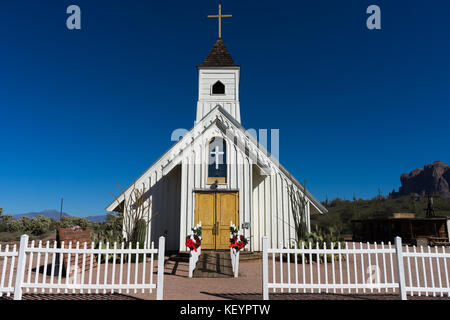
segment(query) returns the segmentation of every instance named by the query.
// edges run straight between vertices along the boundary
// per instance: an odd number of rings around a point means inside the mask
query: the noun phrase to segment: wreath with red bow
[[[186,241],[185,244],[188,249],[192,251],[197,252],[197,250],[201,245],[201,237],[202,233],[201,226],[199,223],[197,226],[191,229],[193,232],[194,233],[186,237]]]
[[[231,237],[230,238],[230,244],[229,248],[233,248],[237,251],[242,250],[248,243],[248,239],[243,236],[244,235],[239,235],[237,230],[235,226],[232,225],[230,228]]]

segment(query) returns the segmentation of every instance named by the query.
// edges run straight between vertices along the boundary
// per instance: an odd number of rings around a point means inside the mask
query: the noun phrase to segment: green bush
[[[37,217],[32,219],[28,230],[31,234],[39,236],[48,232],[51,231],[52,221],[55,221],[52,219],[41,215]]]
[[[64,216],[58,221],[56,221],[56,228],[54,229],[61,228],[69,228],[75,226],[79,226],[84,229],[89,226],[89,222],[86,218],[74,217],[70,217]]]
[[[8,223],[7,228],[8,232],[13,232],[11,233],[20,232],[25,232],[23,222],[22,224],[22,219],[16,219],[12,220]]]
[[[6,227],[6,231],[14,233],[26,233],[30,235],[40,236],[49,232],[55,231],[59,228],[69,228],[77,225],[84,229],[89,226],[89,221],[84,218],[74,217],[62,217],[61,221],[55,220],[41,215],[32,219],[25,216],[18,219],[12,219],[6,218],[7,216],[2,217],[2,221],[7,221],[7,223],[3,223]]]

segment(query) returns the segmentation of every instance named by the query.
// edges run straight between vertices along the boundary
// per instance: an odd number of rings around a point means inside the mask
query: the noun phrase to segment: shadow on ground
[[[314,293],[269,293],[270,300],[401,300],[398,294],[348,294],[320,293],[322,294]],[[202,292],[200,293],[224,299],[235,300],[262,300],[262,293],[216,293]],[[408,300],[449,300],[449,297],[415,296],[408,296]]]
[[[48,294],[43,293],[39,294],[22,294],[22,300],[98,300],[143,300],[139,298],[117,293],[109,294]],[[0,300],[13,300],[12,294],[10,297],[4,296],[0,298]]]

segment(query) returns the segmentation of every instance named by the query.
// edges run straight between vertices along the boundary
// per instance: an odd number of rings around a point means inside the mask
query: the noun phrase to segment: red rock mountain
[[[450,166],[445,164],[440,161],[436,161],[431,164],[425,165],[423,169],[420,168],[416,169],[409,173],[402,174],[400,178],[402,186],[400,187],[398,192],[393,192],[391,195],[395,197],[406,195],[413,193],[424,195],[427,193],[438,193],[446,197],[450,197]]]

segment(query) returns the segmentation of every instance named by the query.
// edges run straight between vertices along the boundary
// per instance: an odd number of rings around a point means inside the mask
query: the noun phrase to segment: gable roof
[[[219,38],[201,65],[197,67],[235,67],[237,66],[234,62],[231,56],[222,39]]]
[[[272,156],[267,150],[256,141],[254,137],[246,132],[244,127],[240,123],[236,121],[232,115],[228,113],[225,109],[219,105],[214,108],[200,121],[196,123],[192,129],[173,145],[139,177],[136,181],[140,180],[144,176],[160,163],[161,168],[166,167],[166,169],[170,167],[170,163],[174,164],[176,157],[180,154],[180,150],[191,144],[192,139],[194,139],[192,136],[198,128],[206,128],[204,121],[217,122],[223,122],[223,119],[221,120],[220,114],[225,117],[241,134],[251,141],[255,148],[263,155],[289,179],[295,185],[300,189],[319,211],[325,213],[329,211],[299,182],[279,163],[277,159]],[[132,184],[117,198],[121,200],[118,204],[116,200],[112,201],[106,208],[107,211],[113,211],[123,200],[124,193],[125,193],[131,188]],[[113,208],[115,202],[117,204]]]

